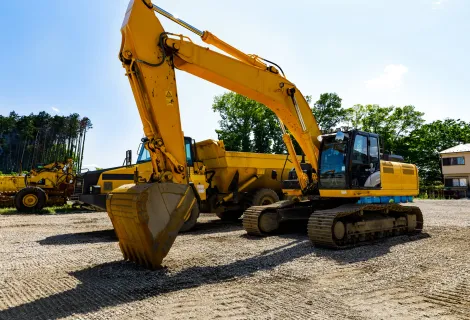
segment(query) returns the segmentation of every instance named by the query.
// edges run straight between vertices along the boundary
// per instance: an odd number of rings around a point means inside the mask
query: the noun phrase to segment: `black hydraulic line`
[[[170,33],[164,32],[161,35],[160,34],[158,46],[162,49],[163,56],[161,61],[155,64],[143,60],[137,59],[135,61],[139,62],[151,67],[158,67],[162,65],[165,61],[167,56],[166,55],[166,54],[163,41],[164,36],[165,36]]]
[[[282,168],[281,174],[280,181],[282,181],[283,172],[284,172],[286,164],[288,160],[289,154],[287,154],[286,159],[284,163],[283,170]]]
[[[278,68],[279,68],[279,69],[284,77],[285,77],[285,75],[281,67],[277,64],[273,62],[268,60],[261,57],[258,57],[262,60],[275,66]]]

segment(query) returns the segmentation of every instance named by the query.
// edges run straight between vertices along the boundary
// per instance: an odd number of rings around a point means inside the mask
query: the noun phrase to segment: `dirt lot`
[[[331,251],[312,247],[305,234],[288,234],[266,238],[247,237],[240,223],[226,224],[210,215],[203,215],[195,231],[178,237],[165,262],[166,269],[151,272],[123,261],[111,224],[105,213],[46,215],[0,215],[0,319],[185,319],[220,318],[265,319],[277,318],[310,319],[470,319],[470,200],[449,201],[416,201],[424,213],[425,231],[422,235],[390,239],[381,243],[345,251]]]

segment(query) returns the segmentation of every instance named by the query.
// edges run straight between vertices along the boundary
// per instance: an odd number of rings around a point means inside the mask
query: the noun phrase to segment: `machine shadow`
[[[228,232],[237,231],[243,229],[242,220],[240,219],[236,221],[225,221],[215,218],[215,219],[203,222],[197,222],[194,228],[187,232],[179,234],[181,235],[190,234],[208,234],[215,233]]]
[[[107,230],[102,230],[86,232],[64,234],[47,237],[45,239],[37,241],[40,245],[67,245],[89,243],[114,242],[118,241],[114,229],[109,229]]]
[[[55,215],[79,214],[98,212],[92,210],[74,209],[66,208],[54,209],[54,212],[50,211],[46,208],[39,211],[31,212],[18,212],[16,208],[15,210],[14,208],[12,209],[4,209],[0,214],[0,216],[4,215],[5,216],[13,216],[11,215],[20,216],[39,216],[44,215],[42,216]]]
[[[36,242],[42,245],[68,245],[88,243],[117,242],[118,239],[113,228],[106,230],[102,230],[86,232],[61,234],[47,237]],[[227,232],[241,230],[242,228],[241,222],[235,222],[213,221],[205,223],[199,223],[190,231],[181,234],[178,236],[205,234]]]
[[[307,233],[307,221],[286,221],[281,223],[278,230],[268,235],[269,236],[273,236],[282,238],[302,241],[304,240],[308,240]],[[239,237],[251,240],[262,240],[266,238],[262,236],[249,235],[245,233]]]
[[[144,299],[162,294],[219,282],[230,281],[240,277],[247,277],[260,270],[269,270],[311,253],[311,247],[307,241],[294,241],[275,249],[257,256],[224,265],[214,266],[192,267],[181,271],[175,274],[171,274],[164,269],[153,271],[146,270],[128,262],[120,261],[107,263],[86,269],[70,273],[74,277],[80,282],[75,288],[24,304],[0,311],[0,319],[57,319],[97,311],[103,308]]]
[[[366,261],[378,257],[388,254],[391,248],[397,245],[404,244],[424,239],[432,237],[427,233],[418,233],[420,234],[398,236],[386,239],[378,240],[370,244],[348,249],[339,249],[315,248],[314,251],[317,256],[327,258],[335,261],[341,264],[348,264]]]

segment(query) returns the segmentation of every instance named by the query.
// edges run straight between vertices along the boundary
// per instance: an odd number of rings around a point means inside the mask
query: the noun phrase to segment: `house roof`
[[[441,151],[440,154],[452,153],[465,152],[470,152],[470,144],[461,144],[456,146],[455,146],[451,148]]]

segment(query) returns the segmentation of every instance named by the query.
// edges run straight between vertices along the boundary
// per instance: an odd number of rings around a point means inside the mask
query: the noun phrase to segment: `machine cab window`
[[[188,167],[193,165],[193,157],[194,159],[192,145],[192,140],[189,136],[184,138],[185,146],[186,159]],[[138,156],[137,163],[141,163],[150,161],[151,160],[149,151],[142,145],[139,148],[138,152]]]
[[[185,145],[186,161],[188,166],[192,166],[193,164],[193,150],[192,139],[189,137],[185,137],[184,139]]]
[[[380,168],[379,145],[378,135],[353,130],[348,132],[339,132],[335,134],[330,134],[322,136],[322,141],[319,168],[319,186],[323,189],[347,189],[370,188],[380,188]]]
[[[350,167],[351,179],[351,188],[375,188],[380,187],[380,162],[379,153],[378,136],[373,134],[363,133],[357,133],[354,140],[353,151],[351,155]]]
[[[150,158],[150,154],[148,150],[142,145],[141,146],[139,149],[137,162],[138,164],[140,163],[147,162],[151,160]]]
[[[319,172],[319,180],[321,188],[330,189],[343,189],[347,187],[346,168],[347,158],[349,146],[349,134],[340,132],[340,134],[330,135],[323,136],[320,159]]]

